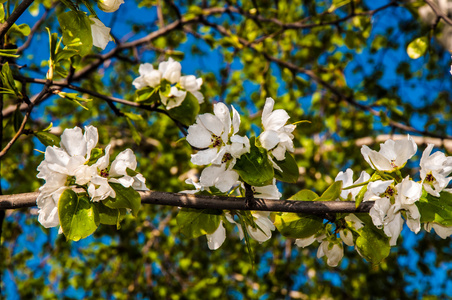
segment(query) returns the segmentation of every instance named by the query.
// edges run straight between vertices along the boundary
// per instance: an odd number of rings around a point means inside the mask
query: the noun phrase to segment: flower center
[[[217,135],[212,134],[211,141],[212,144],[211,145],[213,148],[221,146],[223,143],[223,142],[220,136],[215,136]]]
[[[109,175],[108,171],[106,170],[108,169],[104,169],[102,170],[101,170],[99,175],[102,177],[107,178]]]
[[[395,158],[393,161],[392,159],[390,163],[393,168],[397,168],[397,165],[395,163]]]
[[[390,197],[394,196],[395,192],[395,191],[394,187],[390,186],[386,189],[385,194]]]
[[[433,176],[431,172],[430,173],[426,175],[425,181],[429,183],[433,183],[435,181],[435,177]]]
[[[221,162],[224,163],[228,162],[228,161],[232,160],[233,157],[232,156],[230,153],[225,153],[223,157]]]

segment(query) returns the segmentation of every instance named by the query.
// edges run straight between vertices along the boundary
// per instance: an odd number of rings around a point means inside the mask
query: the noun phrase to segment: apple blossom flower
[[[421,177],[424,189],[430,194],[436,197],[440,197],[440,192],[446,188],[452,178],[452,177],[447,177],[452,171],[452,157],[448,157],[443,153],[438,151],[433,154],[431,152],[434,146],[433,144],[428,144],[427,148],[423,152],[420,162],[420,177]]]
[[[282,195],[279,191],[277,186],[276,185],[276,180],[274,177],[272,184],[270,185],[262,186],[258,187],[256,186],[252,186],[251,189],[253,190],[255,199],[256,198],[267,199],[273,199],[278,200],[280,199]]]
[[[178,83],[181,76],[181,65],[179,62],[175,61],[170,57],[167,61],[161,62],[159,65],[158,71],[162,74],[162,78],[167,80],[172,84]]]
[[[98,133],[96,128],[92,126],[86,126],[84,135],[80,128],[66,129],[61,136],[60,147],[50,146],[46,148],[44,159],[38,167],[38,178],[44,179],[46,183],[40,188],[40,194],[37,199],[39,211],[38,219],[44,227],[53,227],[59,225],[58,212],[58,204],[60,196],[66,189],[78,186],[84,187],[90,196],[92,201],[100,201],[110,197],[115,198],[116,194],[109,182],[119,183],[125,187],[131,187],[137,190],[147,190],[144,176],[134,171],[137,165],[136,159],[131,149],[120,152],[109,169],[110,157],[109,153],[110,145],[106,147],[104,156],[100,157],[94,163],[89,164],[91,153],[98,141]],[[130,175],[126,170],[130,169]]]
[[[246,226],[247,231],[251,238],[252,238],[260,243],[264,242],[271,238],[272,234],[271,231],[274,231],[276,227],[273,223],[269,218],[271,212],[259,211],[253,211],[252,214],[256,227],[249,225]]]
[[[432,228],[434,229],[437,234],[438,235],[443,239],[445,239],[450,236],[452,235],[452,226],[446,226],[433,222],[429,222],[424,224],[424,227],[427,232],[430,232]]]
[[[203,82],[202,78],[197,78],[193,75],[190,75],[186,76],[181,76],[179,82],[180,86],[185,90],[191,93],[197,99],[199,104],[203,103],[204,101],[204,97],[201,92],[199,92],[200,89]]]
[[[211,234],[206,234],[208,246],[210,250],[215,250],[219,248],[224,242],[226,238],[226,231],[223,225],[223,221],[221,220],[219,225],[215,232]]]
[[[384,144],[380,144],[380,151],[371,150],[368,146],[364,145],[361,149],[361,152],[364,158],[369,164],[373,168],[382,171],[386,171],[391,172],[401,168],[406,164],[407,160],[411,158],[417,151],[417,146],[413,139],[408,135],[407,140],[400,140],[394,141],[390,139],[385,142]]]
[[[122,0],[98,0],[97,4],[99,8],[100,9],[105,12],[115,12],[124,1]]]
[[[224,163],[228,163],[228,169],[231,169],[235,163],[235,160],[240,157],[243,153],[249,152],[250,146],[248,138],[236,135],[239,129],[240,119],[238,112],[232,106],[233,118],[231,123],[230,111],[224,103],[218,103],[214,105],[214,114],[206,113],[198,116],[195,124],[191,125],[188,129],[187,142],[194,147],[201,149],[198,153],[192,155],[191,162],[197,165],[206,165],[213,163],[217,165]],[[232,128],[232,135],[230,136]]]
[[[184,100],[186,96],[187,91],[179,90],[176,86],[172,86],[168,95],[167,96],[163,95],[160,91],[160,98],[162,102],[168,110],[181,105]]]
[[[105,49],[109,41],[113,41],[113,40],[110,34],[110,28],[105,26],[99,19],[92,17],[89,19],[92,21],[91,28],[93,43],[93,45],[102,49]]]
[[[139,68],[139,72],[140,76],[135,79],[132,83],[136,89],[141,89],[147,86],[154,88],[158,86],[160,84],[161,78],[161,73],[157,70],[153,68],[152,64],[148,63],[144,63],[146,64],[141,64]]]
[[[282,109],[280,109],[273,111],[275,101],[269,97],[266,101],[262,114],[262,122],[264,130],[259,137],[259,141],[264,148],[270,151],[277,160],[284,160],[286,151],[294,152],[293,139],[294,137],[292,133],[296,126],[294,125],[285,125],[290,117],[286,111]]]
[[[342,187],[342,191],[340,195],[343,199],[348,199],[349,195],[350,195],[352,201],[356,199],[355,198],[362,188],[363,187],[357,187],[350,189],[344,189],[350,186],[360,184],[365,182],[369,180],[370,176],[367,172],[363,171],[361,173],[359,178],[354,182],[353,181],[353,171],[349,167],[344,174],[342,171],[336,176],[335,181],[341,181],[343,182]]]
[[[328,241],[323,241],[318,248],[317,257],[318,258],[325,256],[327,257],[327,264],[332,267],[336,267],[341,260],[344,254],[342,243],[335,243]]]
[[[232,170],[226,169],[226,164],[222,164],[220,165],[212,165],[205,168],[201,173],[200,179],[200,183],[204,189],[205,188],[214,186],[222,192],[226,192],[230,190],[238,181],[239,175],[236,171]]]

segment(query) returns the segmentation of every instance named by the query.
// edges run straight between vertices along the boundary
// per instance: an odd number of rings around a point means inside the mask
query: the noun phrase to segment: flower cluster
[[[186,97],[188,92],[192,94],[197,99],[199,104],[204,103],[204,97],[200,91],[202,83],[203,83],[202,78],[197,78],[193,75],[181,76],[181,64],[170,57],[168,61],[164,61],[159,64],[158,69],[154,69],[153,65],[149,63],[141,64],[139,68],[139,72],[140,76],[133,81],[135,88],[139,90],[145,88],[149,88],[158,89],[161,102],[163,103],[168,110],[180,106]]]
[[[91,30],[93,42],[93,45],[104,50],[108,43],[108,42],[113,40],[110,34],[111,28],[107,27],[96,17],[90,17],[91,25]],[[98,6],[102,11],[110,13],[118,10],[120,5],[125,2],[122,0],[100,0],[96,2]]]
[[[39,172],[37,177],[47,181],[40,189],[40,193],[37,199],[39,211],[38,221],[46,228],[53,227],[60,225],[59,202],[61,196],[65,190],[80,187],[84,189],[92,202],[97,202],[116,198],[116,192],[111,184],[119,184],[126,188],[137,190],[147,190],[144,177],[135,171],[137,164],[136,158],[131,149],[125,150],[117,155],[114,161],[110,164],[110,144],[106,147],[105,151],[96,147],[98,140],[98,130],[92,126],[86,126],[84,134],[79,127],[65,130],[61,137],[60,147],[54,146],[47,146],[45,153],[45,158],[37,168]]]
[[[440,237],[445,238],[452,234],[452,226],[447,226],[450,222],[441,223],[442,219],[435,219],[435,214],[441,215],[442,208],[435,210],[434,206],[422,206],[429,203],[431,197],[441,197],[442,191],[449,192],[446,188],[452,177],[448,177],[452,171],[452,157],[446,157],[441,151],[431,154],[434,144],[429,144],[423,153],[420,162],[420,181],[416,182],[408,176],[403,177],[401,171],[409,159],[417,153],[417,146],[412,137],[408,136],[406,140],[388,140],[383,144],[378,152],[366,146],[362,147],[361,151],[364,158],[375,172],[372,176],[363,171],[357,180],[353,183],[353,171],[349,169],[338,174],[335,181],[342,181],[342,189],[339,200],[344,200],[362,202],[371,201],[375,202],[369,212],[375,231],[380,230],[388,239],[388,246],[395,246],[403,228],[404,221],[410,230],[417,234],[421,229],[421,211],[427,213],[423,219],[424,227],[428,232],[433,228]],[[335,228],[330,224],[326,225],[312,236],[296,240],[297,246],[304,247],[316,241],[321,243],[318,252],[317,257],[327,256],[327,265],[337,266],[343,256],[343,242],[348,246],[356,246],[355,241],[369,232],[365,232],[364,226],[365,222],[353,214],[334,220]],[[364,245],[360,245],[356,250],[362,255],[367,258]],[[430,201],[439,201],[436,198]]]
[[[284,172],[273,159],[280,161],[284,160],[286,156],[286,151],[294,151],[292,131],[295,129],[295,125],[285,125],[289,118],[287,112],[281,109],[273,111],[274,102],[273,98],[267,98],[262,115],[262,122],[264,129],[258,139],[239,135],[240,117],[236,109],[232,106],[232,119],[231,113],[226,105],[220,102],[214,105],[213,113],[206,113],[198,116],[195,123],[189,127],[186,139],[189,144],[198,150],[197,154],[192,154],[191,161],[194,165],[207,166],[201,173],[198,184],[190,179],[185,182],[195,185],[196,191],[183,191],[190,193],[205,192],[216,193],[228,193],[234,188],[242,191],[246,191],[245,184],[249,184],[256,198],[280,199],[281,195],[276,185],[275,170]],[[237,225],[241,239],[245,230],[250,237],[261,243],[269,239],[275,227],[269,218],[270,214],[266,212],[236,212],[223,214],[225,221]],[[216,249],[221,246],[225,239],[226,235],[222,219],[218,227],[213,233],[207,235],[209,249]],[[256,170],[256,175],[241,171],[244,163],[246,169],[261,164]],[[261,177],[267,171],[271,174],[268,179],[263,181],[259,184],[255,179]],[[241,221],[239,222],[234,219],[234,215]]]

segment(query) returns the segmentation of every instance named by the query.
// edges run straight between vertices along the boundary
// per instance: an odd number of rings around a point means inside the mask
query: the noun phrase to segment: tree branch
[[[331,213],[351,213],[368,212],[375,202],[372,201],[364,202],[357,208],[355,208],[355,202],[351,201],[304,201],[280,200],[256,199],[255,204],[251,207],[246,206],[245,198],[233,197],[207,196],[202,196],[190,194],[161,192],[155,191],[140,192],[142,204],[166,205],[190,208],[205,209],[236,210],[270,211],[320,214]],[[13,209],[36,206],[36,199],[40,192],[34,192],[28,193],[0,196],[0,209]]]
[[[34,1],[35,0],[23,0],[19,5],[13,12],[6,21],[6,22],[0,25],[0,39],[3,38],[6,33],[10,28],[17,20],[27,9]]]

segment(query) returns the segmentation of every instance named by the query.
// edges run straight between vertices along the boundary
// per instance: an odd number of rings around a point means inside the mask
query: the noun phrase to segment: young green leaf
[[[452,194],[448,192],[442,192],[439,197],[435,197],[429,194],[424,190],[423,194],[420,199],[416,204],[421,212],[421,223],[431,222],[435,222],[441,225],[446,226],[452,226]]]
[[[189,238],[196,238],[202,235],[214,233],[220,224],[221,216],[223,211],[215,210],[200,210],[188,208],[182,208],[178,213],[176,219],[178,225],[182,234]]]
[[[318,198],[313,201],[334,201],[339,198],[340,195],[342,190],[342,181],[336,181]]]
[[[68,240],[72,240],[77,241],[90,235],[96,230],[99,224],[99,215],[96,208],[86,195],[87,194],[81,194],[77,195],[74,191],[68,189],[64,191],[59,200],[58,209],[60,224],[64,234]]]
[[[38,132],[34,133],[34,134],[44,146],[58,146],[60,143],[60,138],[57,136],[48,132],[46,132],[40,131],[42,132]]]
[[[187,92],[186,97],[180,106],[175,107],[169,110],[168,109],[168,114],[173,118],[177,120],[183,124],[188,126],[194,123],[199,112],[200,108],[198,100],[189,92]]]
[[[58,20],[60,24],[61,29],[63,33],[63,42],[69,50],[70,49],[77,50],[81,56],[85,56],[91,51],[93,44],[93,40],[91,30],[91,22],[85,12],[77,11],[70,11],[58,15]]]
[[[255,137],[250,138],[250,152],[244,154],[237,160],[235,166],[232,168],[237,171],[242,179],[244,181],[252,186],[263,186],[272,184],[273,179],[274,175],[274,170],[272,165],[269,159],[268,160],[267,150],[261,147],[257,147],[255,143]]]
[[[360,255],[370,262],[374,265],[378,264],[385,258],[389,255],[390,251],[389,238],[386,236],[377,233],[366,225],[357,231],[359,236],[356,240],[355,245]]]
[[[299,175],[299,170],[296,162],[292,155],[290,153],[286,152],[286,156],[284,160],[280,161],[276,160],[274,160],[277,165],[281,168],[283,172],[280,171],[276,169],[274,170],[275,174],[275,178],[281,181],[291,183],[296,183],[298,179]]]
[[[416,59],[424,55],[427,50],[428,46],[428,38],[424,36],[425,37],[421,37],[417,38],[408,44],[407,48],[407,52],[408,56],[412,59]]]
[[[132,215],[136,217],[141,206],[141,198],[140,194],[131,187],[127,188],[118,183],[114,183],[110,182],[109,185],[112,187],[116,194],[116,198],[111,198],[111,197],[104,201],[104,203],[107,207],[114,208],[128,208],[132,210]]]

